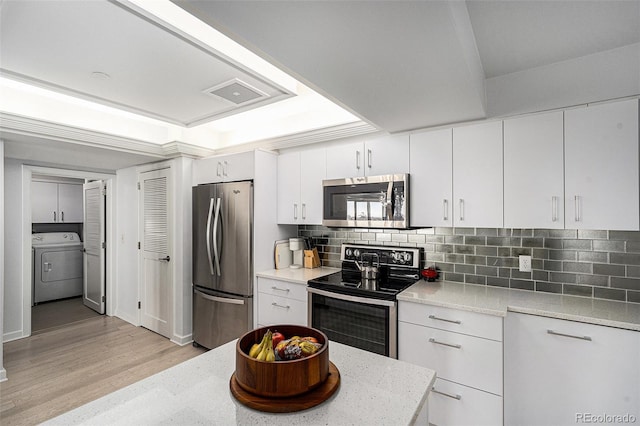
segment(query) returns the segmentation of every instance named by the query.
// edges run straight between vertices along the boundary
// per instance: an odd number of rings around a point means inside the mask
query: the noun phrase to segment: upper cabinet
[[[471,125],[453,129],[453,225],[457,227],[480,227],[503,228],[503,144],[502,121],[494,121],[475,125]]]
[[[640,213],[639,206],[639,157],[638,100],[625,101],[573,109],[565,111],[565,227],[575,229],[639,230]]]
[[[560,229],[564,228],[564,177],[563,154],[563,111],[558,111],[506,120],[504,122],[504,227],[509,228],[537,228]]]
[[[411,134],[410,140],[410,226],[438,226],[449,227],[453,225],[452,210],[452,195],[453,191],[452,182],[453,153],[452,148],[452,129],[441,130]]]
[[[278,158],[277,191],[278,195],[277,210],[277,219],[279,224],[321,224],[323,203],[322,198],[322,181],[325,177],[326,169],[326,152],[324,148],[279,154]]]
[[[347,178],[361,176],[375,176],[379,175],[409,173],[409,135],[391,135],[360,142],[331,146],[326,149],[326,179]]]
[[[78,184],[32,181],[31,188],[32,223],[82,223],[84,219],[83,216],[83,186]]]
[[[254,178],[254,151],[249,151],[242,153],[216,156],[198,160],[194,164],[194,185],[209,183],[231,182],[234,181],[249,180]]]

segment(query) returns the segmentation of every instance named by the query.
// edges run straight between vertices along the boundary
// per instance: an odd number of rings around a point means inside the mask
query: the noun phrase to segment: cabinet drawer
[[[398,311],[398,317],[400,321],[446,330],[499,341],[503,341],[503,318],[501,317],[454,309],[415,303],[400,301]]]
[[[305,302],[307,301],[307,286],[304,284],[299,284],[291,282],[268,279],[259,277],[258,280],[258,292],[275,296],[287,298]]]
[[[398,328],[399,356],[401,360],[433,369],[437,372],[438,377],[487,391],[502,396],[503,382],[502,378],[503,364],[503,358],[502,343],[491,340],[450,332],[403,322],[399,322]]]
[[[445,426],[450,425],[461,426],[468,425],[472,426],[491,425],[503,425],[503,403],[501,397],[454,383],[438,378],[429,397],[429,423],[438,426]]]
[[[287,298],[269,295],[262,293],[258,295],[258,323],[263,325],[284,324],[307,325],[307,303],[300,301]]]

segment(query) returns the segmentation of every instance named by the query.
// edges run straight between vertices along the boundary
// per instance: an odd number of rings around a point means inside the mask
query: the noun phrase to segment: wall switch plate
[[[519,271],[522,272],[531,272],[531,256],[525,255],[520,255],[519,258]]]

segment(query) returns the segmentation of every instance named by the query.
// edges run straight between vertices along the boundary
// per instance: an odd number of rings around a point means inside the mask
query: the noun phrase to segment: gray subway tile
[[[391,234],[383,233],[380,233],[376,234],[376,241],[383,242],[387,241],[391,241]]]
[[[604,230],[578,230],[578,238],[581,239],[608,239],[608,231]]]
[[[475,229],[473,228],[454,228],[454,234],[457,235],[475,235]]]
[[[534,258],[541,259],[548,259],[549,253],[550,252],[546,249],[534,248],[532,251],[532,255]]]
[[[394,242],[405,243],[408,241],[408,235],[406,234],[392,234],[392,239],[390,239]]]
[[[532,273],[532,279],[538,281],[548,281],[549,277],[549,273],[548,271],[538,270],[533,270]]]
[[[446,254],[445,255],[445,261],[451,263],[464,263],[464,260],[465,256],[460,254],[452,254],[448,253]]]
[[[508,229],[503,228],[497,230],[497,236],[500,237],[510,237],[512,234],[512,230],[507,228]]]
[[[457,273],[471,274],[475,274],[476,272],[476,267],[473,265],[460,264],[456,264],[453,270]]]
[[[464,236],[458,235],[454,235],[452,236],[445,236],[445,241],[444,239],[445,244],[463,244],[464,242]]]
[[[578,251],[578,261],[587,262],[607,263],[609,261],[609,257],[608,253],[604,252],[588,251]]]
[[[640,265],[640,254],[620,253],[610,253],[610,263],[615,264],[638,265]]]
[[[532,269],[543,269],[544,267],[544,261],[545,260],[541,259],[532,258],[532,263],[531,261]]]
[[[640,278],[640,266],[627,266],[626,269],[626,276],[632,278]]]
[[[550,237],[550,230],[546,229],[534,229],[533,237],[539,237],[543,238]]]
[[[626,243],[626,251],[630,253],[640,253],[640,242],[636,241],[630,241]]]
[[[636,241],[640,241],[640,231],[609,231],[609,240],[619,240]]]
[[[470,275],[466,274],[464,280],[465,278],[465,283],[486,285],[486,277],[482,276],[474,275]]]
[[[479,236],[497,236],[498,234],[498,229],[494,228],[477,228],[476,231],[476,235]]]
[[[511,249],[508,247],[496,247],[497,249],[498,256],[503,257],[510,257],[511,253]]]
[[[487,241],[486,244],[490,246],[512,246],[512,239],[509,237],[487,237]]]
[[[594,288],[593,298],[607,299],[611,300],[624,301],[626,300],[626,292],[625,290],[606,288]]]
[[[444,275],[444,279],[448,281],[463,282],[464,282],[464,274],[460,274],[456,273],[446,272]]]
[[[510,282],[510,288],[518,289],[527,290],[533,291],[535,287],[533,281],[529,280],[511,279]]]
[[[419,247],[423,248],[425,252],[435,253],[435,245],[433,244],[417,244],[417,247]]]
[[[498,274],[498,269],[497,267],[487,266],[483,266],[479,265],[475,267],[476,269],[475,273],[479,275],[488,276],[497,276]]]
[[[484,236],[465,236],[464,239],[464,243],[470,245],[482,245],[482,246],[486,245],[486,237]]]
[[[569,295],[589,297],[593,297],[593,287],[567,284],[563,284],[563,294]]]
[[[444,236],[440,235],[425,235],[425,241],[428,243],[444,243]]]
[[[563,263],[563,272],[567,272],[592,273],[592,263],[572,262],[568,261]]]
[[[564,230],[552,229],[550,230],[549,231],[549,236],[553,238],[577,238],[577,230]]]
[[[419,228],[421,229],[417,229],[416,232],[417,234],[430,235],[434,235],[436,230],[435,228]]]
[[[511,249],[511,256],[513,257],[517,257],[521,255],[527,255],[531,256],[532,254],[532,248],[515,247]]]
[[[508,288],[509,286],[509,280],[508,278],[488,277],[487,278],[487,283],[485,284],[492,286],[503,287]]]
[[[640,303],[640,291],[634,291],[628,290],[627,293],[627,301],[629,302]]]
[[[625,252],[625,241],[617,241],[597,240],[593,240],[593,250],[596,251],[610,252],[614,251],[617,252]]]
[[[453,235],[453,228],[449,227],[436,227],[435,230],[435,234],[438,235]]]
[[[425,244],[426,242],[426,240],[425,235],[414,234],[412,235],[408,235],[408,242],[419,244]]]
[[[534,236],[533,229],[512,229],[512,236],[516,237],[532,237]]]
[[[617,288],[631,290],[640,290],[640,279],[635,278],[631,278],[611,277],[611,282],[610,286],[613,288]]]
[[[545,248],[556,249],[562,249],[562,239],[546,238],[545,237],[543,245]]]
[[[621,265],[600,264],[596,263],[593,266],[593,274],[603,275],[618,276],[625,277],[625,266]]]
[[[454,251],[455,253],[464,254],[475,254],[475,246],[469,245],[458,245],[454,246]]]
[[[477,255],[486,256],[492,256],[494,257],[498,255],[498,248],[496,247],[482,246],[476,246],[476,253]]]
[[[570,273],[554,272],[550,272],[549,277],[549,281],[554,282],[570,283],[574,283],[574,285],[577,281],[577,275],[575,274]]]
[[[453,251],[453,247],[452,245],[442,244],[436,244],[435,246],[435,250],[436,252],[447,253],[452,253]]]
[[[511,268],[499,268],[498,271],[498,276],[504,278],[509,278],[511,275]]]
[[[603,275],[587,275],[579,274],[577,277],[577,284],[589,285],[603,287],[607,287],[609,284],[609,276]]]
[[[535,284],[535,291],[560,294],[562,293],[562,284],[542,281],[536,281]]]
[[[486,265],[487,263],[487,258],[483,256],[465,255],[465,263],[476,265]]]
[[[428,260],[432,262],[444,262],[445,257],[445,253],[437,253],[433,252],[435,253],[429,253],[427,257]]]
[[[525,247],[540,248],[544,247],[544,239],[542,238],[522,238],[522,246]]]
[[[436,262],[435,266],[441,270],[443,272],[453,272],[454,270],[454,265],[450,263],[440,262]]]
[[[563,249],[589,250],[593,249],[592,248],[592,241],[590,240],[582,240],[564,239],[563,242]]]
[[[577,258],[577,252],[572,250],[549,250],[549,259],[554,260],[576,260]]]
[[[532,277],[532,272],[522,272],[517,269],[513,268],[515,269],[511,269],[511,278],[520,279],[525,279],[530,280]]]

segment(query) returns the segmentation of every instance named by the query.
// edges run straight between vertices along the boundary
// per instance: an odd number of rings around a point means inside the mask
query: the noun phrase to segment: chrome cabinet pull
[[[53,215],[53,221],[56,222],[56,213],[54,210]]]
[[[288,305],[284,306],[284,305],[277,304],[276,302],[272,302],[272,306],[273,306],[285,309],[290,309],[290,306]]]
[[[367,150],[368,160],[368,168],[372,168],[372,150],[370,149]]]
[[[443,342],[438,341],[433,338],[429,338],[429,340],[428,341],[432,343],[450,347],[458,349],[461,349],[461,345],[457,344],[451,344]]]
[[[61,222],[64,222],[64,212],[61,212]]]
[[[437,317],[434,315],[429,315],[428,318],[431,319],[441,321],[443,321],[460,325],[462,321],[458,320],[451,320],[439,317]]]
[[[302,218],[303,220],[306,219],[306,204],[304,203],[302,203]]]
[[[581,221],[580,200],[580,196],[576,195],[574,198],[575,216],[575,221],[577,222]]]
[[[443,220],[446,221],[448,220],[448,201],[447,199],[443,199]]]
[[[271,286],[272,290],[274,290],[288,292],[291,290],[287,288],[285,289],[280,288],[276,286]]]
[[[296,220],[298,219],[297,204],[298,203],[294,203],[294,219]]]
[[[222,176],[221,171],[221,169],[222,163],[220,162],[217,163],[216,175],[219,177],[221,177]]]
[[[461,197],[461,199],[459,199],[459,203],[460,215],[459,219],[460,221],[464,221],[464,201]]]
[[[432,392],[457,400],[461,400],[461,395],[457,394],[454,395],[444,392],[438,390],[434,387],[432,387]]]
[[[358,149],[356,152],[356,169],[359,170],[360,170],[360,152]]]
[[[558,220],[558,197],[556,196],[552,196],[552,222],[557,222]]]
[[[223,176],[228,176],[228,162],[226,161],[224,161],[223,170],[222,168],[223,172]]]
[[[592,341],[592,338],[589,336],[583,336],[567,334],[559,332],[553,331],[555,330],[548,329],[547,332],[548,334],[572,338],[589,341]]]

